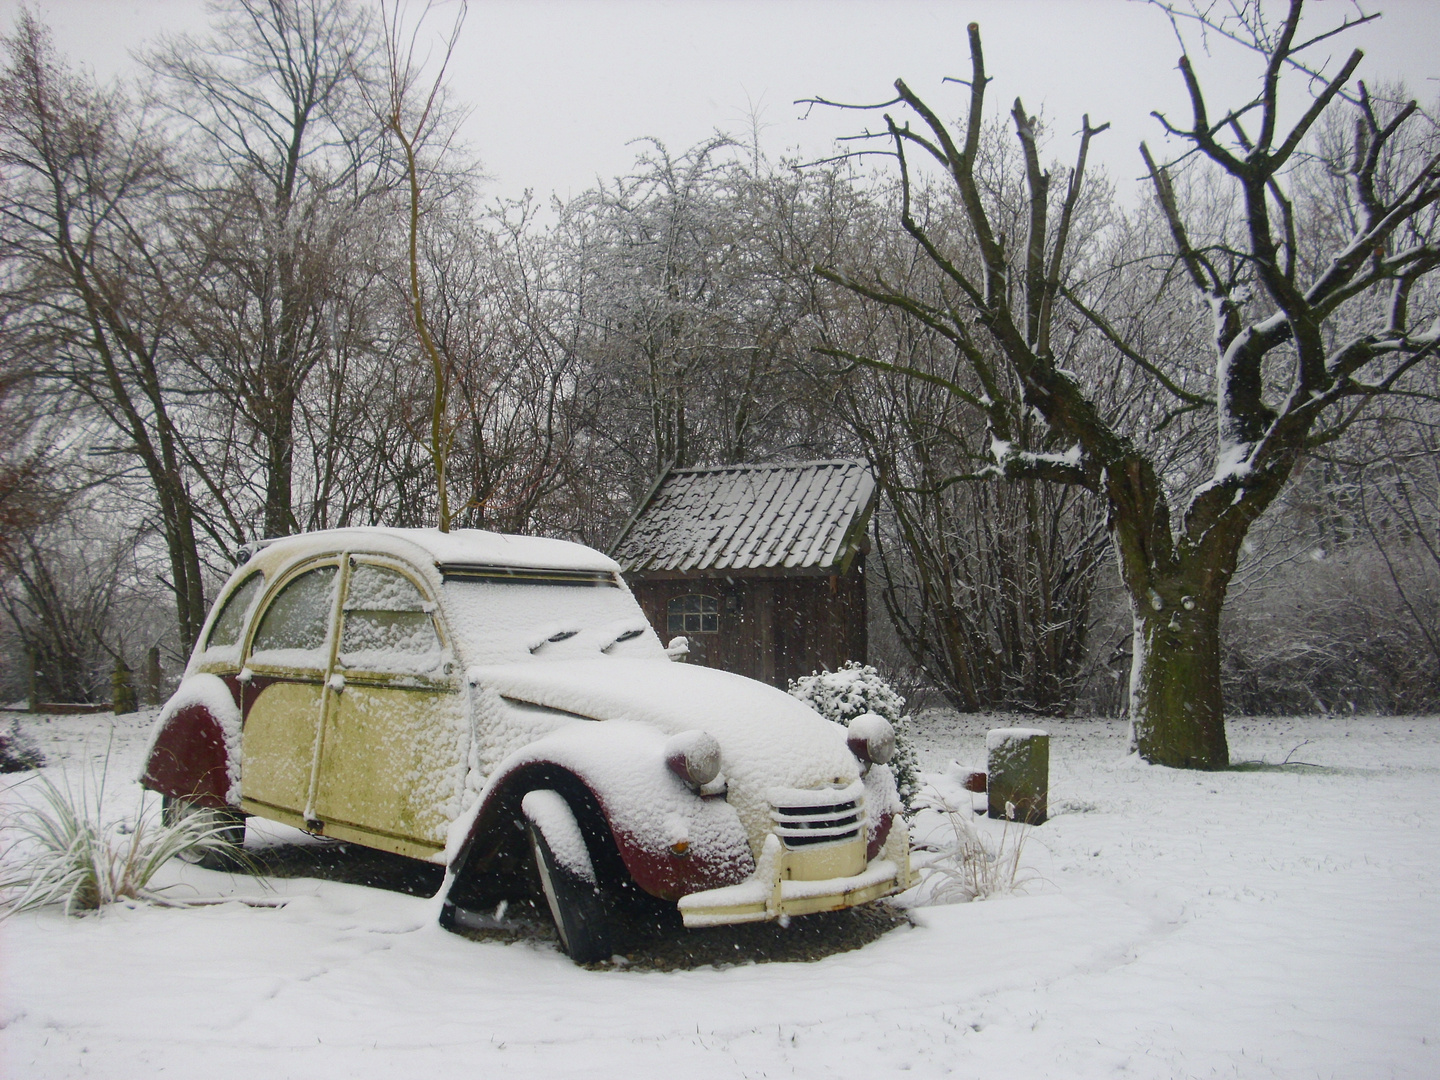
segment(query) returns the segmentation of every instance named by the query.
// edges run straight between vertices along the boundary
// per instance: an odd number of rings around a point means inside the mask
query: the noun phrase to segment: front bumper
[[[701,927],[772,920],[785,916],[809,914],[852,907],[904,891],[911,883],[908,844],[897,845],[899,852],[883,851],[857,875],[816,880],[788,880],[785,873],[786,849],[775,835],[767,836],[755,873],[744,882],[686,895],[678,904],[685,927]]]

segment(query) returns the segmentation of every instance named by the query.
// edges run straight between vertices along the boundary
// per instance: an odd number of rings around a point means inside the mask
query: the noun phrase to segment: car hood
[[[848,785],[859,777],[859,764],[847,747],[843,728],[821,717],[806,705],[771,686],[730,673],[666,660],[604,658],[472,667],[469,679],[508,698],[599,720],[632,720],[651,725],[668,734],[696,728],[710,732],[722,745],[722,768],[734,792],[737,783],[755,798],[768,798],[773,789],[806,789],[829,784]]]

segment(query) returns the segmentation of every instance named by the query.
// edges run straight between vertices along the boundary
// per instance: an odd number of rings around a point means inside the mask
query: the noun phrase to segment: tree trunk
[[[266,489],[262,537],[269,538],[288,536],[295,531],[295,519],[292,507],[294,392],[282,376],[272,381],[271,399],[268,404],[266,429],[264,433],[267,456],[265,481]]]
[[[1217,770],[1229,765],[1220,674],[1220,614],[1224,595],[1208,595],[1181,587],[1151,589],[1148,597],[1131,597],[1134,614],[1134,648],[1130,694],[1131,745],[1146,762],[1178,768]]]

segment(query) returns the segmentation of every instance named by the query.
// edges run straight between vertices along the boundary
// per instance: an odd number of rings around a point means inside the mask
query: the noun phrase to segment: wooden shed
[[[682,634],[690,640],[690,662],[728,670],[784,688],[791,679],[823,669],[836,669],[849,660],[865,661],[868,647],[865,576],[866,530],[877,492],[873,474],[863,461],[839,460],[795,464],[751,465],[672,469],[663,474],[611,548],[645,613],[664,642]]]

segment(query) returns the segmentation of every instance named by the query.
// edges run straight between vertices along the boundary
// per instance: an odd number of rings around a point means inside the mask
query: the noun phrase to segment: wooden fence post
[[[112,678],[112,709],[117,716],[137,712],[136,696],[131,678],[131,671],[122,659],[117,659]]]
[[[146,671],[147,703],[152,706],[161,704],[162,690],[162,676],[160,664],[160,651],[158,645],[150,647],[147,656]]]

